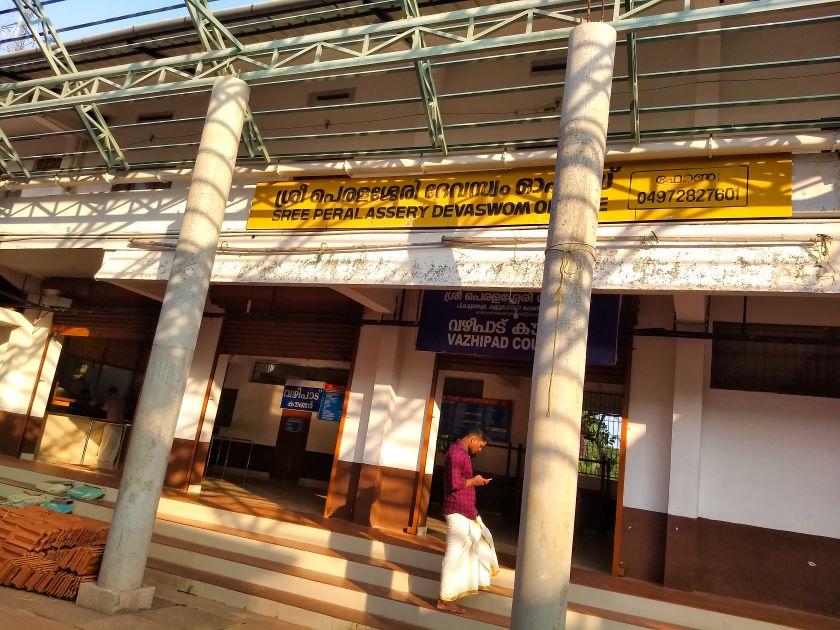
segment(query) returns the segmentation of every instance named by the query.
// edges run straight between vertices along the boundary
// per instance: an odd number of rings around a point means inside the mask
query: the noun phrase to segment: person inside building
[[[477,513],[475,488],[489,484],[491,479],[473,474],[471,458],[478,454],[489,440],[486,432],[480,427],[471,427],[462,438],[454,442],[446,454],[444,468],[444,497],[442,513],[446,521],[446,549],[442,565],[440,593],[437,608],[450,612],[464,614],[464,609],[453,602],[459,598],[486,589],[490,586],[490,579],[500,573],[492,536]]]
[[[102,441],[100,446],[97,464],[99,468],[111,469],[115,468],[123,436],[126,404],[116,387],[111,386],[108,390],[108,395],[102,406],[106,414],[105,418],[107,422],[103,429]]]

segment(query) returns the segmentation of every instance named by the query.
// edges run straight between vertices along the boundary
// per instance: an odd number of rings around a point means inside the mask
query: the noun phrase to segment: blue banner
[[[340,422],[343,409],[345,396],[345,391],[343,387],[339,389],[325,389],[324,391],[319,413],[319,420]]]
[[[539,311],[540,294],[535,292],[519,292],[459,291],[426,291],[424,295],[417,342],[417,350],[447,353],[533,360]],[[607,365],[616,363],[620,295],[593,295],[590,316],[587,346],[587,364]]]
[[[297,386],[286,386],[284,388],[280,408],[304,411],[319,411],[324,391],[320,388]]]

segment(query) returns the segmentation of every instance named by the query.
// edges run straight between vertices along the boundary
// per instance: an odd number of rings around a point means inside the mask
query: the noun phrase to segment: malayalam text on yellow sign
[[[554,182],[552,171],[513,170],[500,172],[475,172],[432,177],[314,180],[257,184],[247,229],[380,229],[440,228],[547,225]],[[789,157],[750,155],[749,159],[725,158],[631,163],[607,166],[603,176],[599,222],[785,217],[791,214],[791,161]]]

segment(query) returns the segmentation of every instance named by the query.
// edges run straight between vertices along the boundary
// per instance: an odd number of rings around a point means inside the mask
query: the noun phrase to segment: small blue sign
[[[303,411],[319,411],[323,395],[323,390],[319,388],[296,386],[284,386],[283,396],[281,402],[281,408]]]
[[[340,422],[343,409],[345,396],[345,392],[342,387],[341,389],[325,389],[323,395],[319,415],[320,420]]]
[[[297,418],[286,418],[286,426],[285,430],[290,433],[299,433],[303,431],[304,424],[302,420]]]

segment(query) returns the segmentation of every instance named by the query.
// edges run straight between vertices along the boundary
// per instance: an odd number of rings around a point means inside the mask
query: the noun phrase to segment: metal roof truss
[[[212,12],[207,0],[184,0],[203,45],[207,51],[213,51],[230,49],[241,50],[243,45],[216,17]],[[269,164],[271,159],[250,107],[246,105],[245,118],[243,128],[243,141],[251,158],[256,157],[259,153]],[[221,67],[217,67],[219,74],[237,74],[230,62]]]
[[[13,0],[20,14],[30,31],[34,40],[46,58],[55,75],[61,79],[77,72],[76,66],[39,0]],[[121,149],[109,128],[106,120],[95,103],[82,101],[73,105],[87,132],[108,169],[129,169],[129,165]],[[63,81],[64,88],[71,88],[73,81]],[[82,94],[89,90],[85,88],[79,88]]]

